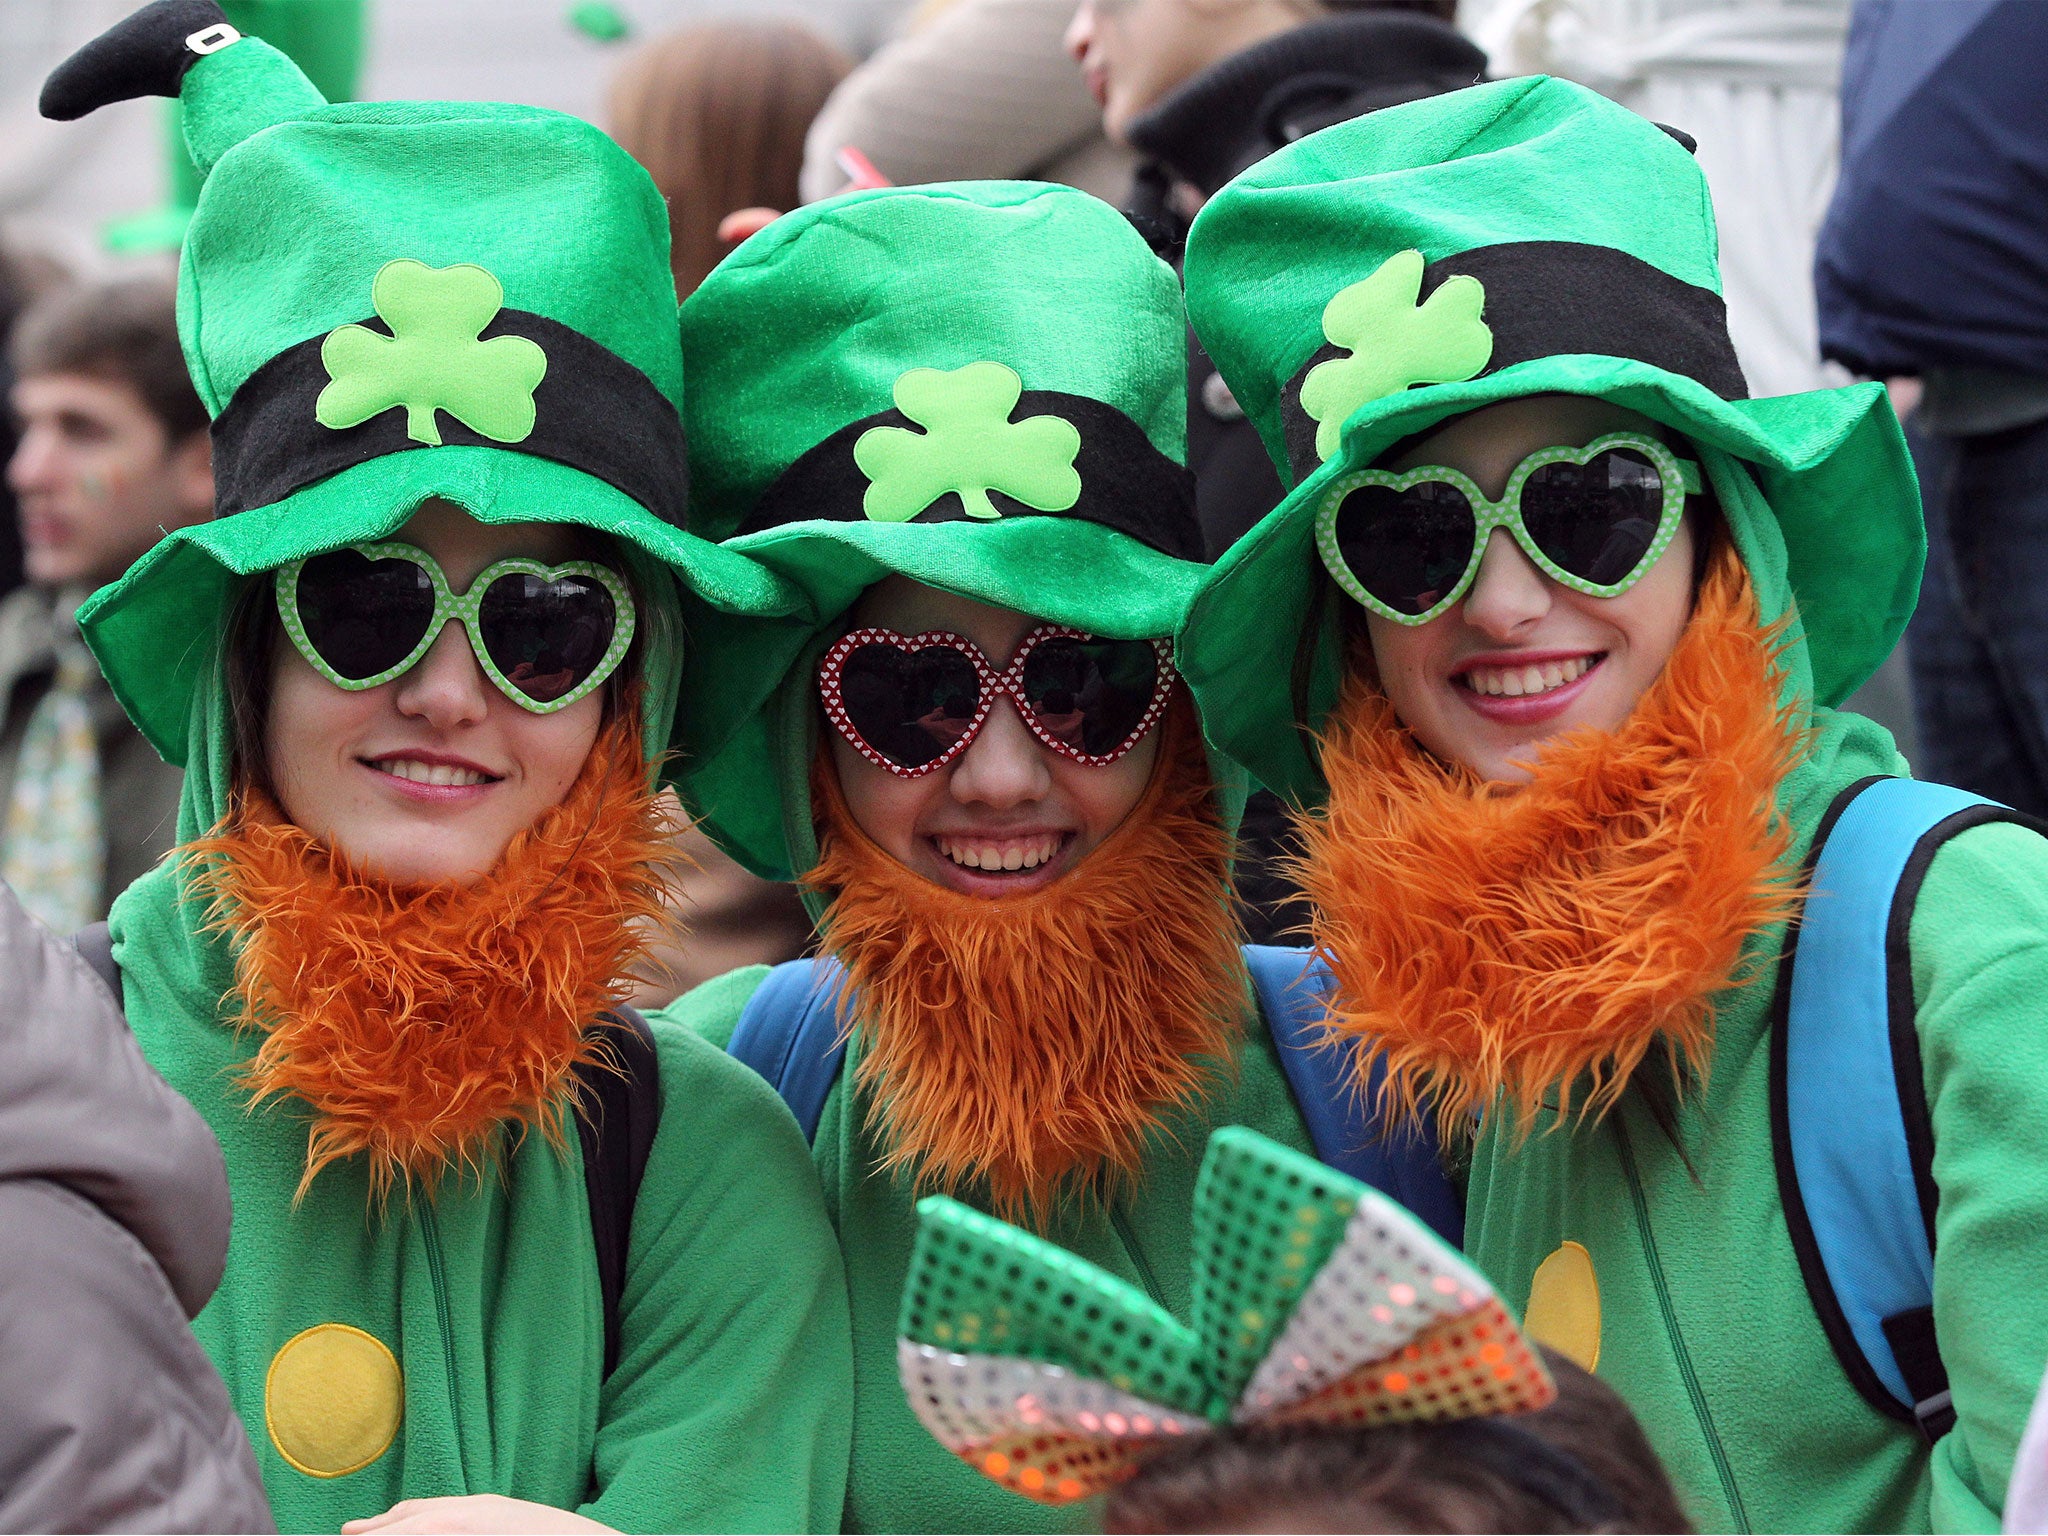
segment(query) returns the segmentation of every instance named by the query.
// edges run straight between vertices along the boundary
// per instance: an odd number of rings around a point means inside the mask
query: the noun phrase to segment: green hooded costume
[[[646,174],[589,124],[528,107],[467,103],[326,104],[287,58],[196,0],[166,0],[93,43],[51,78],[44,110],[65,118],[143,91],[181,95],[193,158],[207,176],[180,267],[180,327],[194,380],[214,417],[217,520],[172,534],[80,612],[86,634],[130,716],[166,756],[187,766],[180,840],[204,834],[226,813],[234,774],[220,637],[243,578],[302,556],[393,535],[428,497],[446,498],[482,522],[570,522],[607,536],[642,595],[647,742],[665,745],[682,662],[680,626],[691,639],[742,613],[767,630],[800,600],[769,574],[682,530],[681,377],[663,207]],[[841,1507],[850,1387],[842,1274],[803,1143],[784,1109],[756,1078],[681,1029],[654,1026],[661,1115],[634,1206],[610,1373],[593,1224],[578,1138],[503,1137],[494,1165],[375,1203],[364,1158],[328,1165],[297,1198],[308,1127],[289,1102],[253,1109],[235,1079],[255,1043],[231,1027],[233,959],[172,861],[122,894],[110,920],[127,1015],[152,1063],[204,1113],[226,1152],[236,1214],[225,1280],[195,1325],[243,1415],[281,1529],[327,1531],[408,1498],[490,1492],[575,1509],[624,1530],[831,1528]],[[539,350],[545,375],[504,367]]]
[[[707,531],[738,530],[728,542],[808,593],[816,632],[763,710],[709,732],[732,746],[687,766],[683,791],[731,853],[763,874],[788,879],[818,861],[808,776],[821,736],[815,665],[864,589],[891,574],[1105,636],[1132,639],[1170,634],[1203,572],[1184,446],[1184,328],[1176,280],[1114,209],[1070,188],[983,182],[852,193],[783,217],[730,256],[684,304],[683,343],[692,383],[687,409],[695,506]],[[897,1382],[895,1325],[918,1223],[912,1182],[876,1171],[888,1149],[871,1095],[852,1086],[863,1045],[857,1028],[816,1130],[813,1151],[846,1260],[855,1331],[855,1437],[845,1525],[862,1530],[1088,1530],[1094,1507],[1039,1508],[989,1483],[940,1448],[914,1417]],[[1064,1208],[1047,1233],[1184,1317],[1190,1301],[1190,1199],[1208,1129],[1240,1122],[1306,1152],[1310,1141],[1267,1032],[1248,1017],[1233,1076],[1148,1144],[1138,1194]],[[974,448],[952,467],[950,484],[889,504],[855,458],[858,439],[879,426],[948,428],[917,396],[913,370],[935,369],[971,385],[997,362],[1016,376],[984,406],[996,428],[1054,415],[1079,428],[1078,487],[1025,502],[1014,455]],[[722,1047],[768,970],[754,966],[704,984],[667,1011]],[[1242,790],[1221,792],[1233,818]]]
[[[1576,86],[1535,77],[1476,87],[1327,130],[1273,156],[1218,193],[1193,225],[1186,266],[1192,322],[1295,490],[1215,566],[1178,640],[1212,739],[1273,787],[1311,806],[1325,793],[1310,737],[1296,728],[1290,680],[1299,642],[1310,646],[1309,726],[1328,717],[1341,675],[1335,588],[1320,606],[1312,524],[1326,485],[1448,418],[1506,398],[1551,392],[1597,396],[1642,413],[1691,442],[1768,620],[1792,616],[1784,685],[1812,734],[1776,799],[1802,858],[1829,803],[1856,780],[1906,769],[1881,728],[1833,708],[1887,655],[1913,606],[1923,546],[1912,474],[1896,422],[1878,385],[1749,401],[1726,337],[1705,179],[1676,137]],[[1933,1310],[1959,1422],[1935,1444],[1858,1394],[1832,1350],[1801,1278],[1773,1165],[1768,1030],[1783,929],[1755,937],[1747,982],[1719,994],[1706,1080],[1684,1093],[1668,1138],[1638,1094],[1592,1123],[1543,1115],[1525,1144],[1501,1114],[1482,1122],[1468,1183],[1467,1246],[1516,1308],[1528,1305],[1538,1267],[1555,1256],[1569,1320],[1638,1414],[1705,1529],[1992,1530],[2047,1344],[2048,1049],[2034,1021],[2048,978],[2048,847],[2029,830],[1988,824],[1941,845],[1911,918],[1913,999],[1939,1183]]]

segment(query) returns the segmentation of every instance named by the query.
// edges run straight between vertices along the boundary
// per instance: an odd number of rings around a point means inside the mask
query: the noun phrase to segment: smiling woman
[[[186,767],[178,851],[118,897],[108,926],[119,991],[137,1042],[219,1138],[236,1204],[225,1279],[196,1327],[247,1426],[280,1528],[393,1530],[836,1529],[842,1500],[850,1377],[841,1268],[803,1141],[759,1080],[693,1036],[622,1006],[650,924],[661,917],[671,830],[659,789],[685,676],[680,637],[757,614],[770,638],[798,598],[757,566],[684,531],[680,367],[660,199],[644,174],[594,127],[533,108],[432,102],[328,107],[282,54],[230,27],[210,0],[162,0],[59,70],[44,105],[68,116],[148,84],[177,95],[209,189],[186,250],[181,340],[213,423],[218,493],[213,521],[171,533],[79,614],[117,696],[161,753]],[[567,207],[579,215],[544,244],[527,233]],[[749,691],[740,666],[695,688]]]

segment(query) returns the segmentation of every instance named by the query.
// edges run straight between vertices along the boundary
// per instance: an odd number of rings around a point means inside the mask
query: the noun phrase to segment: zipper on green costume
[[[1729,1462],[1678,1324],[1665,1274],[1650,1225],[1647,1202],[1621,1110],[1617,1109],[1607,1120],[1613,1128],[1622,1167],[1628,1185],[1645,1258],[1663,1322],[1672,1345],[1675,1360],[1711,1456],[1736,1529],[1747,1534],[1752,1529]]]
[[[435,1302],[437,1321],[443,1349],[448,1405],[458,1468],[461,1472],[464,1492],[469,1492],[466,1470],[462,1465],[464,1441],[462,1430],[452,1318],[449,1307],[445,1260],[435,1210],[431,1203],[423,1202],[418,1208],[420,1225]]]
[[[1112,1200],[1107,1207],[1108,1216],[1113,1229],[1122,1244],[1143,1287],[1151,1299],[1163,1309],[1167,1309],[1167,1303],[1150,1265],[1145,1258],[1119,1204]]]

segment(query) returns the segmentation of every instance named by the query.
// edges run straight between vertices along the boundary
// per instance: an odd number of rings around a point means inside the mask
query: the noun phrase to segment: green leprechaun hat
[[[683,787],[740,861],[773,878],[799,873],[814,860],[807,777],[818,717],[811,677],[817,657],[863,589],[891,574],[1116,639],[1163,638],[1176,628],[1204,570],[1185,447],[1184,321],[1175,278],[1115,209],[1070,187],[993,181],[853,192],[778,219],[729,256],[683,304],[681,336],[692,383],[686,403],[696,524],[803,590],[810,602],[814,636],[768,707],[710,732],[724,748],[688,766]],[[685,714],[718,708],[685,692]]]
[[[1314,601],[1325,578],[1313,546],[1312,525],[1326,487],[1449,417],[1507,398],[1553,392],[1603,397],[1674,429],[1694,443],[1744,561],[1789,589],[1812,672],[1794,681],[1820,705],[1839,703],[1888,656],[1915,604],[1924,544],[1916,485],[1897,420],[1878,384],[1750,400],[1728,336],[1718,277],[1714,217],[1703,173],[1677,136],[1575,84],[1537,76],[1477,86],[1385,110],[1308,136],[1237,177],[1206,205],[1192,226],[1184,269],[1195,330],[1294,490],[1216,564],[1179,636],[1179,663],[1202,705],[1209,738],[1275,790],[1312,803],[1323,788],[1293,697],[1294,659],[1317,612],[1306,724],[1316,728],[1334,701],[1341,667],[1335,606]]]
[[[79,618],[117,696],[160,753],[177,763],[225,729],[212,682],[225,609],[241,578],[313,553],[390,535],[428,498],[446,498],[484,522],[539,520],[579,524],[614,537],[645,579],[677,588],[692,633],[726,614],[770,615],[799,608],[801,599],[753,563],[687,532],[681,367],[663,202],[646,173],[595,127],[557,112],[494,103],[326,103],[289,58],[228,25],[212,0],[159,0],[73,56],[45,84],[44,114],[65,119],[143,93],[179,96],[191,153],[205,179],[180,263],[179,324],[189,369],[213,420],[216,519],[172,533],[82,609]],[[650,653],[648,750],[666,749],[675,657]]]

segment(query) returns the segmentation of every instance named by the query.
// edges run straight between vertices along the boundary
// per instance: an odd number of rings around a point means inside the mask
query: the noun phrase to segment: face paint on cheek
[[[107,477],[95,472],[87,472],[81,475],[79,482],[79,490],[83,499],[95,503],[101,503],[107,500],[110,494],[110,488]]]

